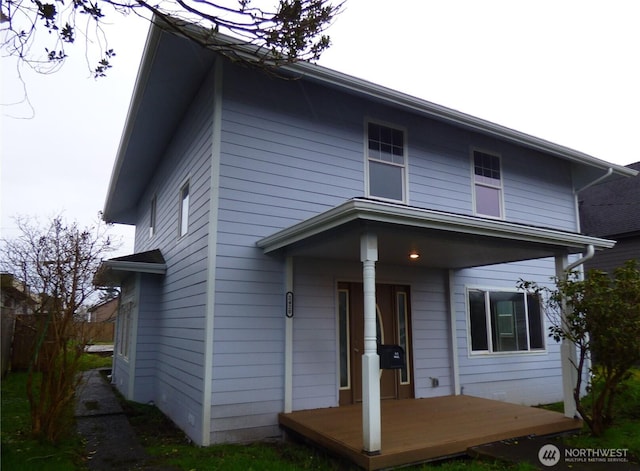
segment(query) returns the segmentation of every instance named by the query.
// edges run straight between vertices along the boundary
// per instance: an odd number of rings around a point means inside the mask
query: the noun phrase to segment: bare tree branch
[[[84,37],[85,54],[95,77],[105,76],[116,52],[108,46],[107,37],[103,29],[107,17],[117,14],[135,13],[144,16],[144,12],[150,12],[172,30],[206,47],[210,47],[233,58],[258,67],[271,68],[301,60],[317,60],[330,45],[330,39],[324,33],[343,6],[343,0],[334,3],[328,0],[274,0],[275,4],[260,2],[274,8],[256,7],[251,0],[240,0],[224,2],[201,0],[168,0],[155,3],[145,0],[72,0],[67,3],[60,0],[7,0],[0,4],[0,32],[3,38],[0,46],[3,56],[15,56],[24,64],[41,73],[51,73],[59,70],[79,37]],[[239,40],[221,45],[216,42],[216,37],[220,32],[235,37]],[[254,56],[247,55],[246,44],[254,46]]]

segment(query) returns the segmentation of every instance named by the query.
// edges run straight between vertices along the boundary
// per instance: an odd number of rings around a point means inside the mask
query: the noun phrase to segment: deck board
[[[547,435],[581,429],[582,421],[566,418],[561,414],[536,408],[468,396],[445,396],[436,398],[383,401],[381,410],[382,424],[382,449],[379,455],[369,456],[362,452],[362,410],[361,405],[299,411],[279,415],[279,421],[282,426],[303,436],[321,447],[346,458],[367,470],[375,470],[431,460],[464,453],[470,447],[502,440],[532,435]]]

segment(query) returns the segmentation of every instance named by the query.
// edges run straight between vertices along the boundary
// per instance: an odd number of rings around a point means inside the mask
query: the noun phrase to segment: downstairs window
[[[469,330],[470,344],[472,353],[518,352],[544,350],[544,325],[540,301],[537,296],[521,292],[498,291],[474,289],[468,289]]]

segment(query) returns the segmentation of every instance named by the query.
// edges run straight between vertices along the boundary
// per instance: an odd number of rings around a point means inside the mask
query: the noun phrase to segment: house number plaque
[[[285,313],[287,318],[292,318],[294,314],[293,301],[294,295],[293,297],[293,292],[290,291],[286,293],[286,311]]]

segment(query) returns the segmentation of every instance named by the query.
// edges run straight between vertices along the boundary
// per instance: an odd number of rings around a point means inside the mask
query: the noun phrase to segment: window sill
[[[546,355],[550,352],[546,349],[538,349],[540,350],[516,351],[494,352],[476,352],[468,353],[467,357],[471,359],[476,358],[482,358],[505,357],[525,356]]]

